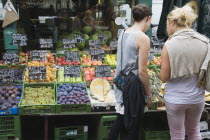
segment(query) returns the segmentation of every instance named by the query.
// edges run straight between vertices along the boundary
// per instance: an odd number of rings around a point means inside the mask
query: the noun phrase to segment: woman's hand
[[[152,99],[151,98],[147,100],[147,106],[148,108],[152,106]]]

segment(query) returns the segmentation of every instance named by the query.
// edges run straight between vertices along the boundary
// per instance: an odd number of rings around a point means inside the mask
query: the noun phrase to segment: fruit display
[[[80,65],[81,64],[80,61],[68,62],[66,62],[66,58],[64,57],[58,57],[57,60],[57,65]]]
[[[84,71],[84,77],[87,82],[89,82],[95,79],[95,67],[88,67],[83,69]]]
[[[154,56],[153,62],[152,60],[150,63],[152,65],[160,65],[161,63],[161,56]]]
[[[116,66],[117,62],[116,59],[116,55],[113,55],[107,54],[104,59],[105,64],[107,65]]]
[[[101,61],[92,61],[91,59],[91,55],[82,55],[81,59],[83,67],[84,66],[92,66],[103,65],[105,64]]]
[[[102,102],[104,102],[106,99],[106,95],[110,92],[108,91],[112,88],[111,87],[108,81],[104,79],[101,78],[97,78],[93,80],[90,85],[90,89],[92,97],[93,98],[98,100]]]
[[[57,99],[57,104],[89,104],[90,102],[89,98],[87,94],[85,84],[72,84],[64,83],[59,85],[57,91],[58,89],[57,95],[58,101]]]
[[[205,91],[205,101],[208,102],[210,101],[210,92]]]
[[[47,56],[47,62],[54,64],[55,64],[55,57],[52,53],[48,52],[46,56]]]
[[[12,86],[8,87],[4,86],[2,87],[0,87],[0,111],[9,110],[11,108],[17,108],[18,106],[19,101],[21,96],[22,88],[21,86]]]
[[[152,69],[150,70],[148,70],[148,72],[150,79],[150,83],[151,93],[154,95],[159,95],[159,93],[163,90],[161,88],[162,82],[158,77],[154,70]]]
[[[91,34],[93,29],[89,26],[85,26],[85,28],[84,26],[82,30],[84,34],[89,34],[90,35]]]
[[[26,65],[26,64],[28,60],[28,54],[23,52],[20,52],[19,55],[19,60],[20,64],[25,65]]]
[[[32,61],[28,63],[28,66],[46,66],[46,80],[39,80],[39,82],[54,82],[56,81],[56,68],[54,68],[52,63],[44,62],[43,62]],[[32,82],[38,82],[35,78],[34,80],[29,79],[29,71],[30,70],[26,69],[25,74],[25,82],[32,83],[30,82],[34,83]]]
[[[63,82],[68,83],[83,83],[83,79],[81,75],[81,77],[65,77],[64,74],[64,68],[62,67],[61,66],[57,72],[57,82],[60,83],[65,83]]]
[[[23,96],[21,101],[21,105],[46,105],[55,104],[55,100],[54,89],[50,86],[42,86],[40,87],[25,87],[24,90]]]

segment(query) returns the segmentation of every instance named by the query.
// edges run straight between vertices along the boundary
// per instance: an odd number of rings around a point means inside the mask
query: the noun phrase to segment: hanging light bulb
[[[100,5],[101,4],[101,0],[98,0],[98,4]]]

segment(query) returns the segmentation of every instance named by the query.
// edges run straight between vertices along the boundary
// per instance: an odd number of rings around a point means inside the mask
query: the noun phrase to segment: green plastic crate
[[[56,111],[56,109],[55,104],[45,105],[21,105],[22,101],[24,97],[24,91],[25,87],[40,87],[44,86],[49,87],[49,86],[53,88],[54,89],[54,93],[52,94],[55,94],[55,83],[41,83],[43,84],[37,83],[24,83],[23,89],[23,93],[21,99],[21,100],[18,107],[19,107],[19,114],[22,115],[29,115],[36,114],[51,113],[55,113]]]
[[[170,140],[170,135],[169,131],[144,131],[144,140]]]
[[[20,137],[12,136],[5,136],[1,137],[0,135],[0,140],[21,140],[21,138]]]
[[[88,140],[88,126],[67,126],[69,127],[65,127],[55,128],[55,140]]]
[[[97,131],[98,131],[97,134],[97,140],[108,140],[109,138],[110,129],[112,126],[112,125],[116,119],[118,117],[115,115],[110,115],[108,116],[102,116],[99,123]]]
[[[57,99],[58,101],[57,93],[59,92],[56,92],[56,98],[55,96],[56,100],[56,113],[66,113],[81,112],[91,112],[91,105],[89,104],[57,104]],[[59,84],[56,85],[59,86]],[[56,89],[57,91],[57,86]]]
[[[0,116],[0,139],[3,140],[5,140],[2,138],[6,137],[8,138],[16,136],[14,137],[21,137],[21,127],[20,116]]]

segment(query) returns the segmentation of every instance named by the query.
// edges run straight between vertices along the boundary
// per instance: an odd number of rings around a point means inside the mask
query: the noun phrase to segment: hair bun
[[[170,12],[167,18],[168,22],[170,22],[175,21],[177,25],[177,26],[184,27],[191,27],[194,21],[196,20],[197,16],[197,5],[195,1],[191,1],[193,2],[188,3],[184,6],[181,8],[175,7],[175,9]]]
[[[187,19],[185,14],[183,10],[181,8],[179,14],[178,12],[179,16],[178,14],[178,19],[175,20],[177,20],[177,24],[181,26],[185,26],[186,24]]]

